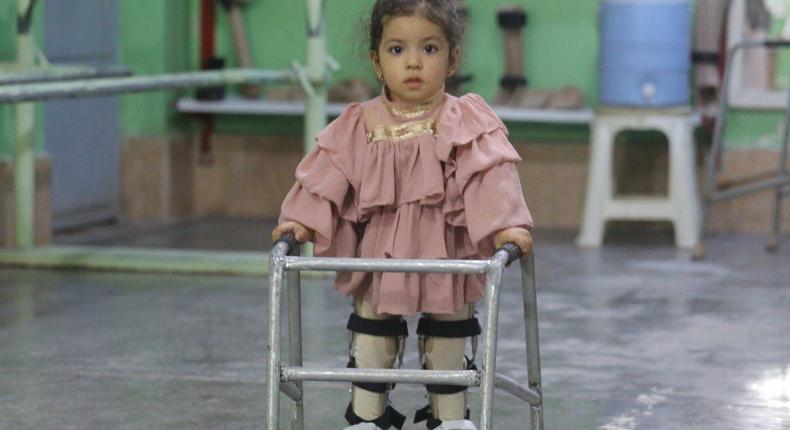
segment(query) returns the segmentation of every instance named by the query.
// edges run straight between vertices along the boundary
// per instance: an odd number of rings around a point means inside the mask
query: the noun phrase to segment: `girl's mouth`
[[[422,80],[419,78],[414,77],[406,80],[405,83],[409,85],[417,85],[422,83]]]

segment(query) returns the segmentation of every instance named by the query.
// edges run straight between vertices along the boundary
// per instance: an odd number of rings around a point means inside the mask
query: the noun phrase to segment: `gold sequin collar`
[[[436,124],[434,120],[430,119],[408,122],[402,124],[389,126],[381,125],[374,127],[372,131],[368,134],[368,143],[374,143],[381,141],[399,142],[414,137],[424,135],[431,135],[436,136]]]
[[[436,107],[439,106],[444,99],[444,91],[439,91],[437,95],[425,102],[416,104],[409,104],[392,101],[389,96],[388,91],[385,85],[382,94],[382,98],[384,107],[394,118],[404,120],[413,120],[424,117],[433,112]]]

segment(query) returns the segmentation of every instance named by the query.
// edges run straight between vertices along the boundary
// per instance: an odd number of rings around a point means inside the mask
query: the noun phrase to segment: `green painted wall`
[[[495,13],[500,5],[520,3],[529,11],[530,19],[525,31],[527,72],[533,86],[547,88],[574,85],[582,89],[590,103],[594,104],[596,97],[596,11],[599,0],[558,1],[554,0],[471,0],[469,24],[463,70],[474,75],[474,82],[466,88],[490,99],[494,96],[503,65],[501,34],[496,24]],[[119,59],[138,75],[166,73],[193,70],[197,67],[199,43],[199,0],[120,0],[119,39]],[[305,2],[301,0],[250,0],[245,17],[256,66],[268,68],[285,68],[294,60],[304,61],[305,35]],[[334,78],[362,77],[375,84],[367,59],[363,21],[372,0],[327,0],[326,21],[329,51],[344,67]],[[176,113],[173,106],[176,99],[188,92],[157,92],[120,97],[121,129],[126,136],[161,136],[195,131],[197,123],[192,117]],[[736,112],[730,116],[728,144],[747,145],[778,141],[778,125],[783,120],[779,112]],[[218,119],[218,130],[230,132],[283,133],[298,134],[301,130],[300,118],[225,116]],[[509,124],[515,136],[555,140],[580,140],[586,138],[587,128],[525,124]],[[13,60],[16,0],[0,0],[0,61]],[[224,11],[218,7],[217,52],[234,65],[230,31]],[[0,106],[0,156],[10,154],[13,119],[7,107]],[[40,34],[43,27],[39,5],[36,24]]]
[[[597,29],[596,16],[599,0],[558,1],[554,0],[497,0],[477,1],[468,1],[470,14],[463,70],[474,75],[474,81],[466,88],[490,100],[494,97],[503,66],[502,37],[495,20],[496,9],[501,5],[522,4],[529,11],[529,23],[525,30],[525,59],[528,76],[532,85],[542,88],[556,88],[566,85],[577,86],[583,91],[589,103],[595,106],[597,99]],[[299,0],[278,2],[263,0],[252,0],[246,10],[246,22],[255,64],[262,68],[286,68],[294,59],[303,60],[305,43],[304,27],[305,1]],[[335,80],[361,76],[372,84],[376,83],[367,59],[363,21],[373,0],[327,0],[326,22],[329,52],[342,66],[342,70],[334,75]],[[729,115],[728,143],[736,145],[750,145],[760,142],[778,141],[777,126],[784,118],[777,112],[735,112]],[[233,132],[301,132],[300,119],[227,117],[218,120],[218,130]],[[551,140],[583,140],[587,138],[587,127],[531,124],[509,124],[512,134],[518,137]],[[218,10],[217,51],[233,67],[234,62],[230,31],[224,11]],[[197,63],[197,32],[193,29],[194,36],[189,49],[193,65]],[[199,9],[193,6],[191,21],[196,27],[199,17]]]
[[[16,28],[16,1],[6,0],[0,0],[0,63],[14,61],[16,54],[15,38]],[[13,134],[13,109],[8,105],[0,105],[0,157],[6,157],[11,155],[11,149],[10,144]]]
[[[596,32],[593,18],[598,5],[596,0],[560,2],[551,0],[520,1],[530,12],[530,23],[525,30],[527,68],[531,83],[541,87],[559,87],[563,85],[579,86],[592,101],[595,97]],[[305,45],[305,2],[300,0],[285,2],[253,0],[246,10],[246,22],[255,65],[267,68],[285,68],[295,59],[303,62]],[[503,66],[502,37],[496,23],[496,11],[499,6],[513,4],[512,0],[469,1],[470,14],[463,70],[473,75],[475,80],[466,88],[490,99],[494,97]],[[360,76],[376,86],[376,81],[368,63],[364,21],[372,0],[327,0],[326,22],[329,52],[342,66],[342,70],[334,75],[335,80]],[[219,119],[219,130],[245,132],[287,131],[299,133],[300,120],[244,120],[236,119]],[[559,139],[586,138],[586,127],[542,127],[533,124],[527,127],[512,123],[511,128],[516,134]],[[230,66],[235,65],[230,31],[224,10],[218,9],[217,54],[226,58]],[[193,42],[192,53],[198,52],[197,44]]]
[[[163,1],[159,0],[121,0],[119,30],[119,57],[122,63],[130,67],[136,75],[147,75],[173,73],[194,70],[189,53],[191,36],[188,32],[190,22],[191,8],[196,7],[199,2],[192,0]],[[175,91],[143,93],[120,97],[121,129],[125,135],[144,136],[161,136],[180,132],[188,128],[188,118],[176,113],[174,109],[175,100],[184,93]]]

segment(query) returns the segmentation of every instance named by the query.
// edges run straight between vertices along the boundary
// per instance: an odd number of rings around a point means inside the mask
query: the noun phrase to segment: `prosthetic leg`
[[[460,70],[462,64],[458,64],[454,74],[446,81],[446,91],[451,94],[458,96],[462,95],[461,86],[471,81],[473,75],[465,73]],[[453,0],[460,16],[461,16],[465,23],[467,23],[469,18],[469,9],[466,0]],[[464,47],[460,51],[465,52]]]
[[[477,337],[481,332],[480,324],[474,316],[474,306],[470,304],[459,312],[452,314],[430,314],[421,318],[418,327],[420,360],[424,369],[433,370],[476,370],[474,363],[477,347]],[[429,404],[416,413],[414,423],[425,421],[428,429],[451,430],[478,430],[469,419],[469,411],[467,407],[467,386],[428,384],[426,388],[428,392]],[[464,356],[467,336],[472,338],[472,358]]]
[[[500,81],[500,87],[494,102],[499,105],[517,105],[521,103],[524,91],[528,84],[524,70],[523,43],[522,32],[527,23],[527,13],[521,6],[515,6],[500,9],[498,13],[498,21],[504,35],[505,59],[505,72]]]
[[[399,369],[402,364],[405,340],[408,333],[406,322],[399,316],[382,315],[375,313],[370,305],[360,298],[355,298],[355,312],[350,316],[347,326],[349,333],[349,368],[393,368],[397,357]],[[352,383],[352,399],[346,411],[345,418],[350,425],[346,430],[384,430],[394,427],[400,430],[406,418],[389,405],[389,392],[395,384],[379,383]]]

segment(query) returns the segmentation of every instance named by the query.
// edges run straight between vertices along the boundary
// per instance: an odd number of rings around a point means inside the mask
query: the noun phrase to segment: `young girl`
[[[367,102],[350,104],[338,118],[318,134],[316,148],[305,157],[296,170],[296,182],[283,203],[278,227],[273,231],[273,239],[292,231],[299,242],[313,241],[316,256],[427,259],[480,259],[490,257],[498,246],[512,241],[526,253],[530,252],[532,220],[524,200],[516,168],[519,156],[508,141],[506,128],[483,99],[473,93],[457,98],[444,93],[445,80],[454,73],[459,61],[462,22],[451,0],[376,0],[370,22],[370,60],[383,86],[383,95]],[[423,312],[417,329],[421,363],[427,369],[456,370],[471,368],[477,341],[472,341],[472,358],[464,358],[465,337],[476,337],[481,329],[474,315],[474,303],[484,295],[484,278],[474,275],[381,273],[338,273],[334,288],[354,297],[354,311],[348,322],[351,338],[349,367],[390,369],[401,356],[407,330],[401,316]],[[388,404],[389,384],[355,383],[352,387],[352,400],[344,416],[353,430],[401,428],[405,417]],[[429,405],[417,412],[415,422],[426,420],[428,428],[449,430],[476,429],[468,415],[465,386],[427,385]]]

